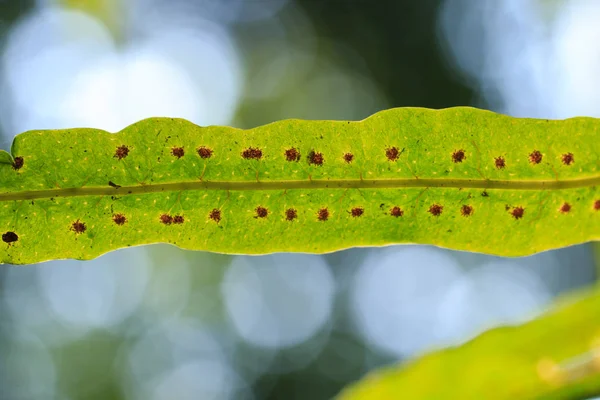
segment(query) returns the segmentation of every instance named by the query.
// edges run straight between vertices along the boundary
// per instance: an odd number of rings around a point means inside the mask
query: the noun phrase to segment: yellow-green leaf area
[[[431,244],[454,249],[510,256],[517,256],[599,239],[600,217],[598,119],[581,117],[564,120],[519,119],[469,107],[444,109],[400,108],[383,111],[361,121],[321,121],[285,120],[246,130],[216,126],[201,127],[181,119],[147,118],[115,134],[91,128],[29,131],[16,136],[6,162],[0,164],[0,232],[3,236],[0,262],[22,264],[61,258],[89,259],[118,248],[165,241],[186,249],[238,254],[262,254],[276,252],[324,253],[356,246],[378,246],[403,243]]]
[[[373,372],[345,389],[337,396],[336,400],[413,399],[417,400],[436,399],[488,399],[492,400],[533,399],[580,399],[591,398],[600,391],[600,321],[597,317],[600,312],[600,292],[596,291],[585,296],[570,297],[558,303],[556,309],[541,317],[523,325],[497,328],[489,331],[461,346],[433,352],[402,366],[389,366]]]

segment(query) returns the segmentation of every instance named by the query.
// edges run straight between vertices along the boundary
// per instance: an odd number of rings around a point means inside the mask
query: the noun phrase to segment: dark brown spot
[[[386,156],[389,161],[396,161],[399,157],[399,151],[397,147],[386,148]]]
[[[541,152],[537,150],[534,150],[529,156],[529,161],[533,164],[537,164],[541,163],[543,157]]]
[[[462,216],[468,217],[468,216],[472,215],[473,211],[473,207],[469,205],[463,205],[460,211]]]
[[[268,216],[268,211],[265,207],[259,206],[255,209],[256,213],[256,217],[254,218],[264,218]]]
[[[505,160],[502,156],[498,156],[500,157],[495,158],[495,165],[497,169],[501,169],[505,168]]]
[[[173,221],[173,217],[170,215],[166,214],[162,214],[159,219],[160,219],[160,222],[166,225],[170,225]]]
[[[184,156],[184,151],[183,147],[173,147],[171,150],[171,154],[179,159],[180,158]]]
[[[299,151],[295,148],[291,148],[287,150],[286,149],[285,154],[286,160],[290,162],[295,162],[299,161],[301,156]]]
[[[431,205],[428,211],[429,212],[434,216],[438,216],[442,213],[443,209],[443,206],[438,204],[435,204]]]
[[[286,210],[286,220],[291,221],[297,218],[297,212],[295,209],[291,208]]]
[[[258,160],[262,158],[262,151],[259,149],[250,147],[242,152],[241,154],[244,159],[254,159]]]
[[[113,157],[118,159],[119,160],[123,159],[124,158],[129,155],[129,149],[127,146],[123,145],[118,147],[117,148],[115,154]]]
[[[325,221],[327,220],[329,216],[329,212],[327,208],[321,208],[318,212],[318,220],[321,221]]]
[[[599,211],[600,209],[600,200],[597,200],[595,201],[593,206],[594,210]]]
[[[318,152],[312,151],[311,151],[308,156],[308,163],[320,166],[323,164],[324,160],[323,154]]]
[[[8,243],[16,242],[18,239],[18,235],[14,232],[9,231],[7,232],[2,234],[2,238],[3,242]]]
[[[461,149],[454,151],[454,153],[452,155],[452,159],[454,163],[460,163],[466,159],[465,151]]]
[[[560,210],[561,213],[568,213],[571,209],[571,205],[568,203],[566,202],[562,204],[559,210]]]
[[[204,146],[202,146],[198,148],[197,151],[198,154],[201,158],[206,159],[211,157],[213,153],[213,150]]]
[[[561,158],[564,165],[571,165],[574,161],[574,157],[572,153],[565,153],[567,154],[563,154]]]
[[[184,223],[184,217],[181,215],[175,215],[173,218],[173,223],[176,224],[180,224]]]
[[[518,207],[513,208],[512,212],[511,210],[511,214],[515,219],[519,219],[523,217],[525,211],[523,207],[518,206]]]
[[[81,222],[78,220],[76,220],[76,221],[72,223],[71,230],[73,230],[76,234],[80,234],[85,232],[86,231],[86,227],[85,223]]]
[[[213,209],[209,214],[209,218],[214,221],[218,223],[221,219],[221,211],[218,209]]]
[[[482,197],[489,197],[489,193],[488,195],[487,191],[483,191],[481,194]]]
[[[396,206],[395,206],[390,209],[390,214],[395,217],[402,217],[404,213],[404,212],[400,207]]]
[[[118,214],[114,214],[112,220],[113,218],[114,223],[115,223],[118,225],[122,225],[126,223],[127,221],[126,216],[120,213],[116,213]]]
[[[364,211],[364,209],[360,207],[356,207],[352,209],[351,212],[352,217],[359,217],[363,215]]]
[[[350,163],[352,162],[354,157],[352,153],[345,153],[343,157],[345,161],[345,162]]]
[[[23,166],[24,162],[23,157],[22,157],[18,156],[20,157],[15,157],[12,166],[14,170],[18,170],[19,169]]]

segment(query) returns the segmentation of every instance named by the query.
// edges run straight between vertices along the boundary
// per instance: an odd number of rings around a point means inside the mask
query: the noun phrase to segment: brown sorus
[[[213,209],[209,214],[209,218],[214,221],[218,223],[221,219],[221,211],[218,209]]]
[[[440,216],[443,210],[443,206],[438,204],[434,204],[432,205],[431,205],[428,211],[430,213],[434,216]]]
[[[118,147],[117,146],[115,153],[115,154],[113,157],[118,159],[119,161],[129,155],[129,149],[126,145],[122,145]]]
[[[318,220],[321,221],[325,221],[327,220],[329,216],[329,212],[327,208],[321,208],[318,212]]]
[[[541,163],[543,157],[541,152],[537,150],[534,150],[529,156],[529,161],[533,164],[537,164]]]
[[[501,169],[505,168],[506,165],[505,160],[502,156],[498,156],[500,157],[495,158],[495,165],[497,169]]]
[[[112,220],[113,218],[114,223],[118,225],[122,225],[126,223],[127,221],[127,220],[124,214],[118,213],[116,214],[114,214]]]
[[[264,218],[268,216],[268,211],[265,207],[259,206],[255,209],[256,215],[256,217],[260,218]]]
[[[389,161],[396,161],[399,157],[399,151],[397,147],[386,148],[386,156]]]
[[[285,154],[286,160],[289,162],[296,162],[300,160],[300,152],[295,148],[291,148],[287,150],[286,149]]]
[[[19,156],[14,158],[14,162],[12,164],[13,169],[16,170],[20,169],[23,166],[24,162],[24,158]]]
[[[18,236],[15,232],[9,231],[7,232],[2,234],[2,241],[6,243],[12,243],[17,241],[18,240]]]
[[[463,205],[461,208],[461,215],[466,217],[472,215],[473,211],[473,207],[469,205]]]
[[[323,154],[318,152],[313,151],[312,150],[308,155],[308,160],[309,164],[311,164],[319,166],[323,165],[324,159]]]
[[[404,212],[400,207],[396,206],[395,206],[390,209],[390,215],[391,215],[395,217],[399,217],[403,216]]]
[[[286,210],[286,220],[291,221],[297,218],[297,212],[295,209],[291,208],[290,208]]]
[[[201,158],[206,159],[207,159],[211,157],[213,153],[213,150],[204,146],[202,146],[197,149],[198,156],[199,155]]]
[[[160,222],[166,225],[170,225],[173,221],[173,217],[171,215],[167,214],[162,214],[159,219],[160,219]]]
[[[359,217],[363,215],[364,211],[365,210],[361,207],[354,207],[353,209],[352,207],[351,213],[352,217]]]
[[[515,219],[519,219],[523,217],[525,211],[523,207],[519,206],[518,207],[514,207],[512,211],[511,210],[511,214]]]
[[[561,158],[562,158],[562,163],[567,166],[572,164],[574,161],[574,157],[572,153],[565,153],[567,154],[563,154]]]
[[[460,163],[466,159],[465,151],[463,149],[459,149],[459,150],[454,151],[452,155],[452,159],[454,163]]]
[[[86,224],[78,220],[76,220],[76,221],[72,223],[71,230],[78,234],[84,233],[86,230]]]
[[[184,156],[185,152],[183,147],[173,147],[171,150],[171,154],[179,159],[180,158]]]

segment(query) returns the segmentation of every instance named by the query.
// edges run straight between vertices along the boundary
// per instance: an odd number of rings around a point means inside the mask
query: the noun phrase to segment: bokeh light
[[[93,127],[115,132],[139,120],[154,116],[182,117],[200,125],[228,125],[247,128],[285,118],[360,120],[382,109],[399,106],[440,107],[470,105],[518,116],[560,118],[576,115],[598,116],[600,51],[588,44],[600,36],[600,5],[584,0],[500,0],[495,2],[458,0],[368,2],[296,0],[33,0],[13,2],[0,0],[0,145],[9,150],[13,135],[31,129]],[[325,255],[279,254],[260,256],[232,256],[186,251],[164,244],[117,250],[91,261],[58,260],[24,267],[2,266],[0,278],[0,399],[77,398],[153,399],[194,399],[331,398],[344,386],[380,365],[409,360],[435,349],[462,344],[491,327],[523,323],[548,309],[558,294],[596,281],[595,259],[587,244],[512,260],[427,246],[393,246],[373,249],[357,248]]]

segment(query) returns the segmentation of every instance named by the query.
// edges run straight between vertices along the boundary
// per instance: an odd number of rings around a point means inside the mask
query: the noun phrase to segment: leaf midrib
[[[180,182],[114,187],[108,185],[103,187],[66,188],[0,193],[0,202],[9,201],[27,200],[56,197],[72,197],[102,195],[121,195],[155,193],[174,191],[197,190],[221,190],[244,191],[252,190],[333,189],[379,189],[402,188],[464,188],[487,189],[522,190],[553,190],[592,187],[600,184],[600,175],[598,176],[568,180],[505,180],[432,178],[428,179],[390,179],[312,180],[252,182],[244,181],[212,181]]]

